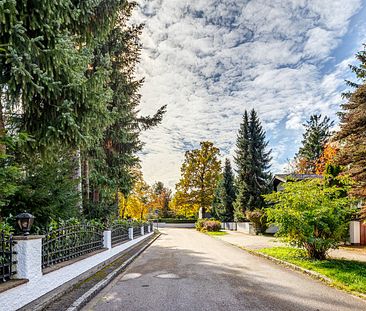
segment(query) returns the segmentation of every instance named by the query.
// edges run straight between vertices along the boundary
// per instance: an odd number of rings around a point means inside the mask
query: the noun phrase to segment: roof
[[[273,178],[273,180],[276,179],[281,180],[279,181],[285,182],[289,179],[295,180],[298,181],[306,179],[322,179],[323,177],[322,175],[312,174],[297,174],[291,173],[289,174],[275,174]]]

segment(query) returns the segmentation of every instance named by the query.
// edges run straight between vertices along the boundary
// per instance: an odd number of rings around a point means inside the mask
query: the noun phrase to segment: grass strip
[[[348,291],[366,294],[366,263],[356,261],[341,259],[314,260],[307,257],[304,250],[288,247],[275,247],[271,248],[267,248],[259,249],[258,252],[262,253],[287,262],[294,264],[298,266],[321,274],[331,279],[334,285],[340,288],[342,288]]]

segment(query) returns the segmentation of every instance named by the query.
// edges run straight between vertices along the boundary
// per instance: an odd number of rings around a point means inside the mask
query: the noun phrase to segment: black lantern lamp
[[[33,224],[34,220],[35,217],[29,213],[25,212],[16,216],[16,218],[19,228],[23,231],[24,235],[25,236],[29,235],[30,230]]]

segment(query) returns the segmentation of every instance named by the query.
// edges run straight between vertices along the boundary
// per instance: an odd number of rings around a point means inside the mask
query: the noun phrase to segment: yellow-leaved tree
[[[180,217],[189,218],[196,217],[199,211],[199,205],[197,204],[192,204],[185,201],[186,196],[181,192],[179,191],[175,193],[175,194],[169,205],[170,210],[175,216]]]
[[[119,201],[119,214],[121,218],[132,218],[140,220],[147,219],[151,208],[151,203],[152,193],[151,188],[144,180],[141,172],[136,170],[135,174],[136,180],[132,191],[127,198],[120,194]]]
[[[212,205],[214,194],[221,172],[221,163],[219,159],[220,153],[219,149],[213,145],[213,143],[208,141],[200,142],[200,149],[196,149],[186,152],[184,161],[181,167],[181,178],[176,187],[176,192],[177,202],[182,206],[187,205],[194,209],[199,207],[203,218],[210,209]]]

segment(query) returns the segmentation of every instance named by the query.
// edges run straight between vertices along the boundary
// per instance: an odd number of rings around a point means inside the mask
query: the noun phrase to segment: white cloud
[[[146,143],[142,164],[146,179],[150,182],[161,180],[171,186],[179,179],[179,169],[185,150],[195,147],[203,140],[212,140],[222,151],[223,155],[234,155],[236,135],[244,110],[254,108],[258,111],[268,135],[273,152],[273,170],[283,169],[286,159],[293,156],[301,140],[302,124],[311,113],[319,112],[335,118],[335,111],[341,101],[340,92],[343,88],[349,59],[334,63],[334,52],[341,44],[349,28],[351,18],[357,13],[363,2],[359,0],[338,1],[298,0],[257,0],[253,1],[213,0],[180,1],[176,0],[139,0],[140,8],[134,16],[134,21],[146,23],[142,39],[144,48],[138,74],[145,77],[146,81],[141,91],[142,97],[141,113],[151,113],[164,104],[168,104],[168,112],[161,126],[145,133],[142,138]],[[333,69],[325,71],[325,65],[333,62]],[[353,46],[346,58],[355,51]]]

